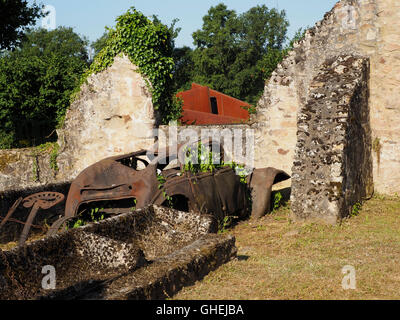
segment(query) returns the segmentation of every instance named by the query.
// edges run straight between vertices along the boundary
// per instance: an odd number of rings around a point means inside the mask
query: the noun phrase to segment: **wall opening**
[[[211,110],[212,114],[218,115],[219,114],[218,109],[218,104],[217,99],[216,97],[212,97],[210,98],[211,106]]]

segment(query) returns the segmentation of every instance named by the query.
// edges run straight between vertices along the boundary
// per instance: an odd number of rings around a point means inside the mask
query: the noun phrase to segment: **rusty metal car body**
[[[269,211],[272,184],[291,178],[285,172],[272,168],[256,169],[247,178],[247,185],[242,183],[235,170],[228,166],[216,169],[211,172],[200,172],[195,174],[189,171],[183,171],[181,163],[174,166],[170,165],[173,160],[178,159],[187,148],[188,144],[178,146],[177,152],[172,152],[168,149],[154,153],[154,159],[149,159],[147,150],[142,150],[130,154],[112,157],[100,161],[82,171],[71,185],[66,203],[65,216],[55,222],[48,233],[50,235],[56,233],[60,226],[69,220],[77,216],[80,205],[96,202],[111,200],[136,199],[136,205],[137,209],[153,204],[158,205],[168,205],[185,212],[193,210],[211,215],[220,221],[227,216],[236,216],[243,218],[250,214],[258,218]],[[251,214],[248,192],[250,186],[255,200]],[[223,146],[217,146],[221,151],[221,161],[225,156]],[[202,141],[212,149],[214,143]]]

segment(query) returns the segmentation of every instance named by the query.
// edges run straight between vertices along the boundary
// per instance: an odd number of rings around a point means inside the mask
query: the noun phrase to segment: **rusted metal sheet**
[[[86,203],[110,200],[119,200],[133,198],[137,199],[137,207],[141,208],[148,205],[158,186],[157,173],[157,164],[150,164],[145,160],[137,157],[146,155],[146,151],[142,151],[122,156],[107,158],[87,168],[75,179],[71,185],[67,200],[65,212],[65,217],[72,217],[76,216],[79,206]],[[147,167],[143,170],[137,170],[137,162],[141,162]]]
[[[252,197],[252,218],[260,218],[271,211],[271,202],[272,186],[280,182],[290,179],[290,176],[282,170],[278,170],[274,168],[264,168],[260,169],[255,169],[252,173],[248,178],[248,182]]]
[[[228,166],[216,169],[211,172],[201,172],[195,174],[189,171],[184,171],[181,163],[171,167],[171,161],[184,158],[189,146],[196,147],[200,142],[211,150],[220,150],[219,160],[226,161],[226,156],[223,146],[210,141],[206,140],[194,143],[179,145],[175,148],[168,148],[161,150],[152,150],[153,158],[147,150],[142,150],[128,154],[104,159],[82,171],[71,185],[66,202],[65,215],[54,223],[48,232],[48,236],[57,233],[61,226],[78,215],[79,207],[85,204],[103,201],[113,201],[136,198],[136,208],[139,209],[152,204],[172,206],[176,209],[183,211],[197,211],[203,214],[209,214],[219,221],[223,220],[227,216],[236,216],[242,218],[249,216],[259,218],[270,211],[272,185],[290,178],[285,172],[272,168],[255,169],[247,178],[247,185],[242,183],[235,170]],[[33,221],[39,209],[47,209],[64,200],[64,195],[53,193],[40,193],[16,202],[0,225],[2,227],[22,201],[25,207],[32,209],[20,239],[20,245],[25,241]],[[249,198],[249,191],[252,197],[252,207]],[[253,211],[248,211],[251,206]]]

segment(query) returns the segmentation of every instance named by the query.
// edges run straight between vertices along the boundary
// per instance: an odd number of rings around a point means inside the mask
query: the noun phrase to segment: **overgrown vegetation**
[[[80,211],[78,215],[67,223],[66,229],[73,229],[81,227],[94,222],[98,222],[106,219],[112,216],[110,213],[106,213],[106,209],[113,209],[123,206],[128,208],[132,211],[136,211],[137,199],[125,199],[127,200],[113,201],[104,201],[85,204],[80,207]]]
[[[67,224],[66,229],[73,229],[81,227],[89,223],[101,221],[105,219],[105,214],[100,211],[103,210],[98,208],[94,208],[89,211],[91,212],[85,212],[79,215],[80,216]]]
[[[172,208],[173,206],[173,201],[172,197],[171,197],[167,194],[165,190],[163,190],[163,196],[166,202],[163,204],[166,205],[168,207]],[[157,179],[159,183],[158,188],[159,189],[161,190],[166,182],[166,180],[162,173],[158,173],[157,175]]]
[[[280,208],[282,204],[283,198],[282,194],[279,192],[274,192],[272,193],[273,197],[272,206],[272,211],[274,212]]]
[[[87,40],[83,39],[70,28],[61,27],[52,31],[40,29],[27,32],[20,46],[13,51],[6,51],[0,58],[0,149],[36,146],[49,141],[53,141],[57,138],[54,131],[57,125],[63,118],[70,102],[70,96],[79,81],[80,77],[88,65],[87,58]]]
[[[351,216],[354,217],[359,215],[361,210],[362,210],[362,204],[358,202],[359,203],[354,204],[352,208]]]
[[[179,119],[181,115],[181,105],[173,99],[174,92],[172,82],[174,63],[172,56],[173,48],[173,36],[169,28],[161,23],[158,19],[151,20],[132,7],[127,12],[116,19],[117,23],[115,28],[109,28],[107,36],[103,36],[104,47],[96,56],[88,71],[83,76],[81,80],[81,84],[85,82],[90,75],[96,73],[103,71],[113,63],[116,56],[123,54],[127,55],[133,64],[137,66],[142,74],[148,81],[148,86],[152,94],[154,107],[159,113],[163,123],[167,125],[170,121]],[[77,89],[79,92],[80,85]]]
[[[197,174],[203,172],[213,172],[219,169],[226,167],[230,167],[240,176],[240,183],[247,184],[246,178],[248,173],[243,165],[238,164],[234,162],[225,162],[223,161],[219,152],[215,153],[206,146],[200,142],[195,149],[187,147],[185,151],[185,157],[183,167],[183,172],[192,172],[193,174]]]
[[[292,46],[294,41],[300,39],[303,33],[299,31],[287,47],[287,21],[285,12],[269,8],[264,5],[254,7],[239,15],[222,4],[212,7],[203,19],[203,28],[193,33],[195,51],[187,47],[176,48],[174,42],[181,29],[175,27],[176,18],[168,28],[155,16],[148,18],[133,7],[117,18],[115,28],[108,28],[101,38],[91,44],[96,54],[93,63],[88,58],[88,41],[74,32],[72,28],[62,27],[52,31],[42,29],[30,30],[24,28],[43,15],[37,5],[28,6],[27,1],[3,1],[0,5],[6,7],[7,16],[0,20],[0,45],[11,50],[3,51],[0,57],[0,149],[36,146],[57,139],[54,129],[62,126],[68,106],[77,96],[81,86],[91,74],[103,71],[113,63],[115,56],[125,54],[139,69],[148,82],[159,122],[166,124],[181,117],[182,101],[176,98],[176,92],[189,88],[192,82],[197,82],[250,103],[249,113],[256,113],[255,106],[263,90],[265,81]]]
[[[37,19],[46,15],[42,10],[43,6],[35,3],[29,5],[27,0],[0,0],[0,50],[4,49],[9,50],[13,49],[19,45],[25,36],[25,31],[36,22]]]

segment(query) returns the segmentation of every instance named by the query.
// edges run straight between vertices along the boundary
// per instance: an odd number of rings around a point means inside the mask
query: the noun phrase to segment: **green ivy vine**
[[[108,28],[109,35],[106,46],[97,54],[89,69],[83,74],[79,87],[73,96],[74,100],[81,87],[82,83],[86,83],[89,76],[100,72],[112,65],[116,56],[124,54],[128,56],[131,62],[139,68],[139,71],[146,80],[148,88],[152,94],[154,109],[158,112],[162,123],[166,124],[181,117],[182,107],[174,98],[172,82],[174,62],[172,56],[173,48],[172,35],[169,29],[164,25],[157,21],[152,21],[132,6],[127,12],[116,19],[117,24],[115,28]]]

